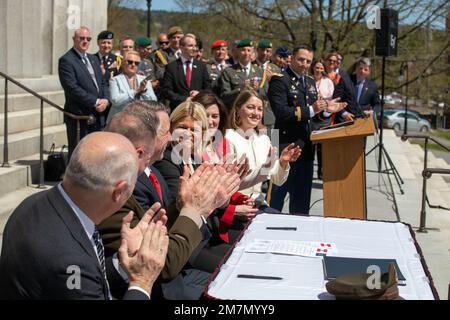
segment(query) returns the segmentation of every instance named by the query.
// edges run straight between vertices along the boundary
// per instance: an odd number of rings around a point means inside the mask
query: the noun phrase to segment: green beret
[[[236,47],[239,48],[250,46],[253,46],[254,44],[252,40],[248,39],[242,39],[242,40],[238,42]]]
[[[341,276],[327,283],[326,288],[329,293],[335,295],[336,299],[349,299],[353,300],[368,299],[388,299],[393,300],[399,298],[398,294],[397,279],[397,273],[395,268],[395,264],[391,263],[389,266],[389,271],[381,275],[379,288],[369,288],[368,281],[372,274],[360,273],[362,274],[349,274]]]
[[[261,39],[263,40],[260,40],[258,44],[258,48],[272,48],[272,42],[270,40],[266,39]]]
[[[151,45],[152,43],[151,39],[143,36],[140,36],[135,39],[136,46],[137,45],[139,47],[145,47]]]

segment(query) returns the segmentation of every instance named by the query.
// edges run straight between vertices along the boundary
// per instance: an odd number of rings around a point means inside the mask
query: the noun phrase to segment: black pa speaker
[[[397,56],[398,34],[398,12],[392,9],[380,9],[380,29],[375,29],[376,35],[375,55],[380,56],[386,57],[392,55]]]

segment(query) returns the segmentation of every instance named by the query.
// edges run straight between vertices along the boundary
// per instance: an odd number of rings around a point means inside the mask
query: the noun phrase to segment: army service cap
[[[98,35],[97,40],[106,40],[104,39],[110,40],[114,38],[114,36],[113,32],[105,30],[105,31],[100,32]]]

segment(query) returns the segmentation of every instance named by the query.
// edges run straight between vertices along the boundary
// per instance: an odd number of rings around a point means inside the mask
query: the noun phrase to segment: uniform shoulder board
[[[273,76],[282,77],[285,75],[281,73],[273,73],[272,76],[273,78]]]
[[[312,76],[308,75],[306,75],[306,78],[308,78],[315,81],[315,80]]]

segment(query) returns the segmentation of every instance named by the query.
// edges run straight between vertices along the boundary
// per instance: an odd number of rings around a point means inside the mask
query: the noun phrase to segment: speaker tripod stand
[[[366,153],[366,157],[372,152],[377,149],[379,150],[378,159],[378,170],[374,171],[380,173],[393,174],[402,195],[404,192],[401,186],[404,182],[401,177],[396,167],[384,146],[383,139],[383,127],[382,123],[384,114],[384,101],[385,63],[385,58],[383,55],[382,60],[382,92],[380,120],[380,125],[377,125],[377,129],[379,132],[379,139],[377,144],[370,150]],[[382,159],[385,159],[385,170],[382,169]],[[375,172],[372,170],[366,170],[370,172]]]

